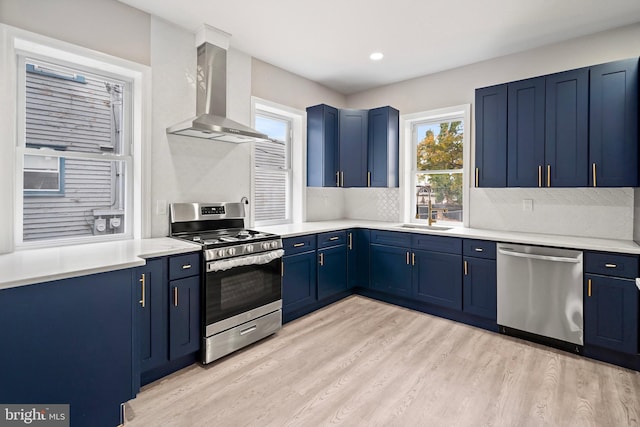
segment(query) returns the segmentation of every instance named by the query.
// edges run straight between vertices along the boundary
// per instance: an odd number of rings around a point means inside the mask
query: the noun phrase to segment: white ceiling
[[[119,0],[122,2],[162,18],[194,32],[205,23],[231,34],[230,45],[254,57],[322,84],[344,94],[351,94],[371,88],[468,64],[640,21],[640,0],[324,0],[320,1],[286,0]],[[372,62],[368,54],[380,50],[385,56],[382,61]]]

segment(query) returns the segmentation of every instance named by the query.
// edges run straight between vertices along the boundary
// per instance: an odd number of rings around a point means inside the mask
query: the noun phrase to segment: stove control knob
[[[227,251],[226,251],[229,256],[233,256],[235,253],[235,248],[228,248]]]
[[[261,245],[264,250],[266,250],[270,248],[270,246],[269,242],[263,242],[262,245]]]
[[[217,255],[220,257],[224,257],[225,256],[225,252],[224,249],[221,249],[217,251]]]
[[[278,246],[278,242],[276,241],[272,241],[270,244],[271,248],[276,249],[277,249]]]
[[[247,245],[245,249],[246,252],[248,253],[252,253],[254,250],[253,245]]]

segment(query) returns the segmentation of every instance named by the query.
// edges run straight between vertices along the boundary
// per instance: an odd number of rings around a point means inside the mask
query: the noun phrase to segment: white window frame
[[[150,191],[150,145],[148,141],[150,124],[151,80],[149,67],[37,34],[7,26],[0,25],[0,42],[7,47],[5,57],[0,59],[0,71],[7,71],[7,79],[14,88],[10,89],[0,87],[0,91],[10,95],[16,101],[8,107],[8,114],[14,119],[9,122],[10,128],[0,134],[15,142],[0,149],[0,154],[11,152],[12,164],[10,165],[13,200],[12,216],[5,217],[13,229],[11,235],[8,227],[0,229],[0,235],[7,236],[0,243],[0,252],[9,252],[13,250],[149,237],[151,216],[149,199]],[[124,201],[128,207],[125,218],[125,233],[96,236],[85,236],[29,242],[23,242],[23,154],[43,154],[36,149],[25,147],[25,119],[24,58],[31,58],[91,72],[126,82],[127,95],[130,99],[129,108],[124,111],[126,119],[123,125],[124,134],[129,136],[129,140],[124,142],[130,160],[125,173],[127,184]],[[121,156],[107,154],[73,153],[65,152],[56,153],[64,157],[91,158],[98,160],[122,160]],[[0,196],[6,197],[8,188],[0,188]],[[1,174],[3,178],[9,178],[8,174]]]
[[[400,155],[402,159],[402,171],[401,176],[405,179],[401,182],[402,194],[402,205],[403,209],[402,216],[403,221],[407,223],[427,223],[427,220],[419,220],[415,218],[416,194],[415,190],[416,156],[414,144],[413,126],[420,123],[452,120],[460,118],[464,121],[462,178],[463,186],[463,221],[458,225],[447,223],[447,226],[469,227],[469,174],[471,162],[470,136],[471,130],[471,107],[469,103],[461,105],[426,111],[404,115],[401,117],[403,133]]]
[[[288,213],[286,221],[255,221],[255,208],[254,203],[250,203],[250,217],[249,222],[250,226],[261,226],[294,223],[301,223],[305,215],[306,206],[304,192],[306,185],[306,149],[306,112],[290,107],[256,97],[252,97],[251,108],[252,125],[255,126],[256,113],[270,114],[288,119],[291,124],[291,134],[289,152],[290,157],[289,192],[287,211]],[[251,153],[251,201],[255,201],[255,159],[253,147]]]

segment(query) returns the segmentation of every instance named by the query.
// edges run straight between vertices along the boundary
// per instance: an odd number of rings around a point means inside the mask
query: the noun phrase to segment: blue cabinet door
[[[368,170],[367,185],[370,187],[398,187],[399,183],[399,111],[391,107],[387,106],[369,110],[368,115],[368,143],[367,154],[368,158],[367,162]]]
[[[169,281],[169,330],[170,334],[169,345],[169,358],[173,360],[191,353],[197,352],[200,348],[201,335],[200,330],[200,276],[194,276],[177,280]]]
[[[507,85],[503,84],[476,90],[475,94],[476,146],[476,173],[475,186],[480,187],[505,187],[507,183]]]
[[[463,311],[472,314],[494,320],[496,320],[497,300],[497,291],[496,282],[497,278],[496,263],[495,259],[486,259],[469,257],[465,257],[463,269],[464,276],[463,283]]]
[[[508,136],[507,141],[508,163],[507,169],[508,173],[507,186],[512,187],[539,187],[543,184],[545,157],[544,149],[545,133],[545,77],[538,77],[508,84]]]
[[[316,250],[305,252],[283,257],[283,277],[282,284],[283,312],[287,313],[309,305],[317,301],[317,281],[316,274],[317,270],[316,257]]]
[[[595,66],[590,68],[590,91],[589,98],[590,114],[589,131],[590,185],[602,187],[638,187],[638,58]]]
[[[433,304],[458,310],[462,310],[462,282],[461,259],[461,255],[417,250],[412,253],[414,296],[415,299]]]
[[[134,278],[134,287],[139,296],[136,306],[137,310],[139,341],[140,371],[144,372],[157,367],[167,362],[168,326],[166,285],[167,279],[167,262],[165,258],[146,260],[146,265],[135,269]]]
[[[347,233],[347,262],[348,288],[353,289],[357,287],[363,287],[365,288],[369,286],[369,229],[350,229]]]
[[[307,108],[307,186],[314,187],[335,187],[338,183],[336,179],[339,169],[339,120],[338,111],[336,108],[323,104]]]
[[[317,281],[318,297],[319,300],[338,294],[347,290],[347,249],[346,244],[317,250],[319,260]]]
[[[585,274],[584,311],[585,345],[593,345],[627,353],[634,354],[638,353],[638,314],[639,292],[635,285],[634,280],[617,278],[590,274]]]
[[[411,297],[412,291],[411,280],[412,282],[410,258],[410,251],[405,248],[374,244],[370,245],[370,288],[374,290],[405,297]]]
[[[140,299],[139,287],[132,287],[132,271],[127,269],[87,276],[7,289],[0,291],[0,338],[3,348],[0,352],[0,402],[7,404],[51,403],[70,404],[70,417],[73,426],[112,426],[120,424],[120,404],[133,398],[134,368],[133,355],[134,334],[134,298]]]
[[[589,98],[589,68],[584,68],[555,74],[546,77],[545,159],[546,163],[546,185],[553,187],[584,187],[588,185],[588,120]]]
[[[340,109],[339,112],[339,142],[340,164],[340,186],[345,187],[367,187],[367,128],[368,110],[362,110]]]

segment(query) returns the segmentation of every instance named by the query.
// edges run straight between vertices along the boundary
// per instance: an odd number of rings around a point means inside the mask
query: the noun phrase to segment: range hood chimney
[[[267,140],[268,136],[240,123],[234,121],[226,117],[227,71],[227,49],[216,45],[205,40],[197,47],[196,116],[167,128],[167,133],[227,142],[238,143]],[[215,30],[207,26],[204,30]],[[218,38],[222,32],[216,30]]]

